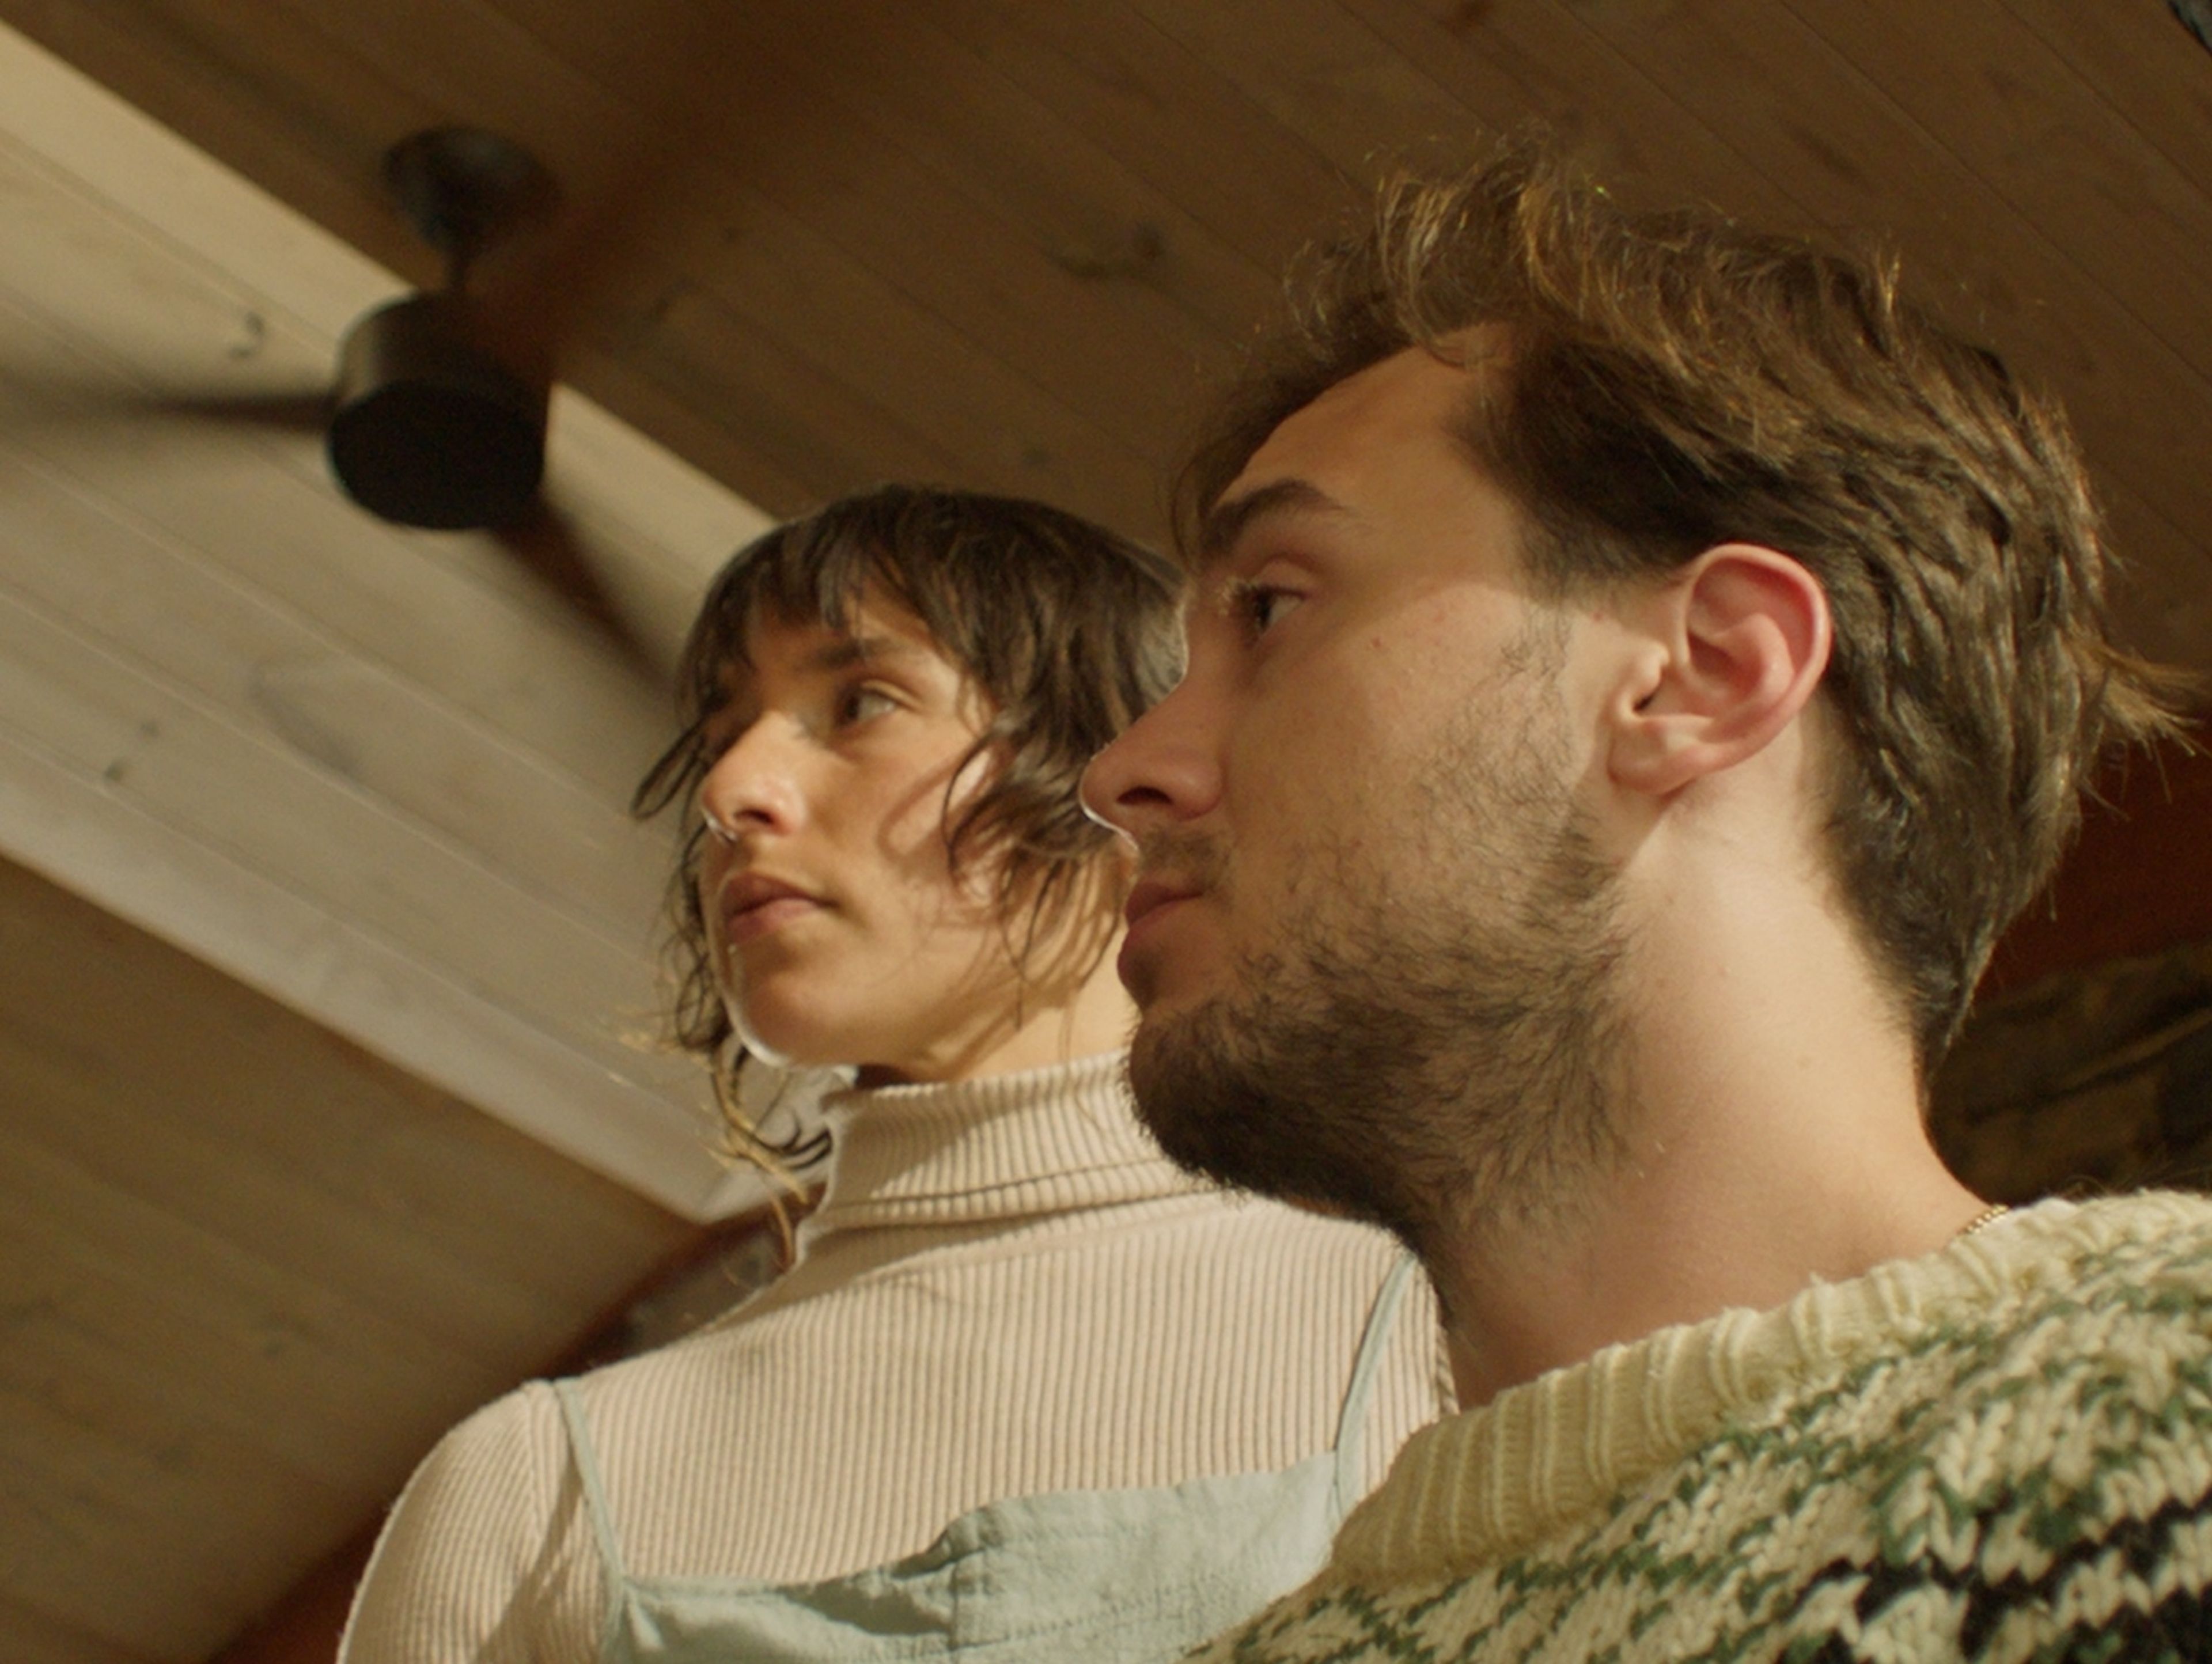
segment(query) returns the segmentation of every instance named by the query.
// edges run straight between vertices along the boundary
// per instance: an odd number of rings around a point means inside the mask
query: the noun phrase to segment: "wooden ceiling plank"
[[[0,1654],[15,1664],[167,1664],[165,1654],[122,1643],[93,1632],[67,1614],[51,1610],[54,1592],[49,1584],[17,1593],[11,1588],[0,1588]]]
[[[0,82],[9,91],[1,134],[21,169],[44,172],[49,189],[79,196],[118,222],[126,222],[218,288],[238,285],[238,271],[250,265],[253,288],[298,324],[301,337],[327,345],[361,312],[400,292],[401,280],[350,246],[281,205],[270,193],[185,142],[146,113],[21,36],[0,27]],[[248,362],[236,367],[249,373],[261,366]]]
[[[1276,118],[1263,99],[1206,58],[1144,7],[1116,3],[1036,6],[1001,0],[925,0],[912,9],[1044,107],[1256,266],[1269,292],[1282,263],[1346,195],[1345,180],[1327,156]],[[1249,329],[1249,315],[1224,319],[1225,332],[1234,338]],[[1175,15],[1212,12],[1210,7],[1170,9]]]
[[[171,1664],[201,1664],[249,1615],[278,1596],[313,1561],[295,1566],[298,1543],[326,1540],[331,1504],[311,1488],[273,1483],[246,1446],[206,1433],[191,1442],[234,1461],[228,1470],[115,1448],[88,1420],[123,1408],[105,1396],[90,1397],[75,1414],[56,1414],[38,1400],[0,1388],[0,1457],[25,1492],[40,1499],[38,1513],[10,1519],[8,1594],[31,1608],[33,1635],[87,1637],[88,1650],[62,1655],[71,1664],[114,1653]],[[141,1363],[140,1382],[159,1379]]]
[[[501,1388],[495,1371],[473,1356],[454,1353],[406,1325],[392,1323],[271,1262],[239,1254],[144,1198],[131,1195],[10,1131],[0,1142],[15,1171],[8,1188],[10,1219],[0,1225],[0,1260],[32,1314],[14,1327],[0,1392],[86,1430],[76,1455],[104,1469],[169,1470],[173,1495],[139,1499],[151,1517],[227,1464],[264,1476],[289,1492],[318,1492],[338,1528],[379,1500],[362,1474],[403,1479],[412,1443],[391,1428],[389,1409],[417,1402],[426,1392],[479,1400]],[[283,1413],[286,1400],[318,1406],[310,1413]],[[124,1498],[112,1491],[100,1504],[113,1509]]]
[[[371,1078],[362,1064],[305,1044],[297,1017],[256,997],[230,999],[224,1029],[214,1031],[206,999],[191,1011],[173,1010],[176,988],[205,982],[145,969],[143,952],[133,963],[94,965],[65,981],[107,1007],[129,1000],[133,1028],[90,1037],[42,991],[32,1012],[15,1002],[0,1021],[0,1040],[16,1103],[14,1131],[282,1274],[305,1275],[356,1310],[503,1378],[522,1354],[533,1362],[571,1340],[575,1324],[617,1300],[684,1230],[665,1211],[532,1145],[488,1117],[424,1090],[412,1094]],[[240,1036],[274,1048],[275,1057],[237,1058]]]
[[[57,618],[91,607],[92,626],[78,613],[71,632],[115,665],[274,754],[272,773],[315,777],[370,814],[452,851],[514,898],[509,905],[544,911],[586,934],[599,950],[633,963],[645,952],[655,926],[666,835],[648,830],[404,688],[215,586],[125,530],[77,513],[0,446],[0,482],[14,499],[0,507],[0,535],[25,537],[63,528],[78,535],[64,558],[0,568],[0,591],[14,606]]]
[[[2119,635],[2131,647],[2160,661],[2187,668],[2205,680],[2197,696],[2200,706],[2212,697],[2212,541],[2177,526],[2121,483],[2098,479],[2099,495],[2106,511],[2108,543],[2119,561],[2119,579],[2113,590],[2113,614]]]
[[[2062,393],[2095,465],[2177,525],[2212,525],[2211,483],[2171,441],[2172,434],[2203,431],[2212,411],[2202,379],[1995,198],[1994,195],[1784,11],[1753,6],[1724,28],[1710,5],[1690,14],[1655,0],[1628,0],[1569,15],[1556,4],[1464,11],[1444,0],[1346,0],[1377,20],[1391,20],[1406,50],[1520,63],[1549,61],[1536,81],[1562,85],[1600,61],[1632,59],[1672,109],[1650,105],[1633,116],[1661,179],[1705,194],[1732,211],[1755,196],[1782,198],[1790,211],[1762,222],[1883,234],[1907,251],[1906,282],[1916,293]],[[1720,153],[1692,141],[1708,121],[1726,143]],[[1681,135],[1681,160],[1699,170],[1677,165],[1668,136]],[[1579,36],[1587,29],[1603,37],[1596,53]],[[1429,15],[1411,21],[1412,4]]]
[[[2125,103],[2100,94],[2011,11],[1994,0],[1949,0],[1939,8],[1897,0],[1871,7],[1863,0],[1792,0],[1789,9],[2046,241],[2051,249],[2108,295],[2201,377],[2212,377],[2212,202],[2205,179],[2180,173],[2132,126]],[[2177,29],[2167,57],[2193,45]]]
[[[657,307],[653,326],[631,340],[626,355],[639,372],[653,378],[683,402],[744,428],[751,445],[774,464],[805,483],[810,501],[818,501],[881,477],[932,479],[957,476],[963,467],[953,452],[845,386],[816,362],[808,347],[777,332],[752,326],[710,291],[689,286],[675,290]]]
[[[516,1015],[489,989],[471,986],[164,821],[0,720],[0,827],[8,855],[362,1047],[491,1114],[543,1143],[693,1219],[707,1220],[757,1204],[757,1197],[712,1157],[702,1136],[708,1123],[694,1070],[671,1059],[626,1057],[611,1069],[599,1043],[608,1013],[576,1034],[550,1031]]]
[[[71,1130],[60,1115],[91,1104],[94,1094],[11,1046],[9,1061],[40,1100],[40,1125],[0,1133],[11,1164],[9,1223],[0,1226],[0,1262],[40,1314],[11,1333],[12,1369],[26,1369],[46,1402],[63,1406],[79,1388],[127,1397],[145,1424],[118,1413],[88,1418],[113,1436],[124,1427],[142,1454],[158,1452],[180,1432],[172,1419],[206,1422],[295,1476],[375,1503],[375,1489],[362,1491],[363,1467],[395,1484],[420,1448],[428,1400],[457,1415],[507,1387],[516,1363],[516,1335],[539,1335],[557,1349],[586,1304],[530,1299],[509,1284],[456,1294],[451,1279],[412,1278],[433,1304],[410,1312],[356,1278],[359,1266],[322,1266],[289,1233],[298,1210],[266,1222],[228,1218],[183,1193],[183,1181],[220,1167],[222,1152],[208,1151],[186,1172],[167,1177],[127,1167]],[[413,1269],[371,1245],[370,1264],[404,1274]],[[155,1119],[113,1114],[109,1118],[145,1130]],[[182,1382],[206,1382],[198,1402],[177,1389]],[[272,1418],[272,1407],[289,1401],[302,1407]],[[164,1360],[162,1373],[144,1368],[149,1356]]]
[[[1104,421],[1119,408],[1127,413],[1120,434],[1143,434],[1144,408],[1128,392],[1132,368],[1153,365],[1156,385],[1206,348],[1208,334],[1179,309],[1134,285],[1078,282],[861,122],[830,108],[769,70],[755,53],[734,48],[718,64],[718,99],[747,113],[744,126],[722,130],[736,148],[721,164],[969,336],[978,354],[1052,366],[1054,386],[1073,384]],[[540,28],[522,28],[487,4],[393,0],[392,4],[318,7],[312,21],[337,51],[438,95],[451,118],[483,121],[523,137],[577,197],[619,166],[620,148],[605,143],[608,125],[635,124],[620,100],[594,88],[542,43],[574,21],[562,13]],[[235,15],[225,0],[166,0],[198,14]],[[477,67],[495,57],[501,75],[485,78]]]
[[[374,161],[392,139],[437,119],[434,108],[417,96],[354,76],[335,88],[329,74],[305,79],[270,65],[269,36],[297,28],[273,7],[252,9],[253,40],[240,39],[240,15],[193,14],[154,0],[91,6],[68,0],[0,0],[0,19],[123,96],[215,158],[309,216],[380,264],[417,283],[435,281],[439,262],[392,210],[375,185]]]
[[[230,729],[216,717],[7,597],[0,594],[0,687],[6,692],[0,726],[69,762],[82,778],[186,836],[259,872],[283,875],[284,885],[319,908],[400,947],[413,958],[487,997],[519,1020],[580,1051],[616,1077],[654,1092],[670,1088],[680,1072],[627,1043],[627,1034],[647,1025],[653,995],[648,961],[638,948],[627,952],[521,894],[501,874],[404,823],[270,743]]]
[[[75,623],[117,659],[188,694],[234,726],[294,750],[303,765],[334,774],[402,818],[468,851],[544,905],[633,953],[647,940],[658,914],[668,837],[634,823],[619,805],[586,792],[569,776],[343,649],[324,633],[225,583],[189,557],[140,531],[108,519],[0,444],[0,537],[11,538],[16,557],[0,562],[0,589]]]
[[[564,0],[486,0],[558,56],[636,108],[678,109],[671,120],[692,124],[691,143],[677,153],[725,148],[732,161],[777,148],[778,109],[836,113],[835,129],[873,129],[881,142],[932,167],[954,194],[965,197],[1028,238],[1048,260],[1081,274],[1122,276],[1159,290],[1211,331],[1242,325],[1236,291],[1268,282],[1268,267],[1227,242],[1068,122],[1054,101],[1004,76],[927,11],[816,0],[757,5],[720,27],[639,26],[631,11],[575,6]],[[696,71],[670,65],[677,49],[713,52],[717,67],[711,98],[695,97]],[[756,85],[771,88],[781,105],[767,108],[748,93]],[[1148,252],[1146,232],[1156,233],[1162,247]]]
[[[626,550],[640,549],[665,559],[655,587],[664,604],[672,596],[678,604],[671,629],[648,635],[648,641],[682,641],[708,580],[732,550],[769,528],[773,518],[754,501],[732,492],[569,386],[555,386],[549,411],[548,493],[563,512],[582,516],[587,531],[606,525],[599,542]],[[622,577],[602,555],[599,569],[614,584]]]
[[[1275,288],[1275,263],[1232,244],[1073,124],[1046,98],[990,63],[963,39],[933,26],[927,11],[842,0],[812,0],[787,7],[788,27],[763,31],[763,59],[791,83],[869,126],[1023,235],[1055,266],[1083,281],[1124,283],[1157,291],[1203,325],[1209,341],[1239,334]],[[1145,26],[1124,16],[1124,27]]]
[[[620,324],[620,355],[585,343],[572,366],[577,378],[781,516],[803,512],[833,496],[890,477],[927,479],[1049,499],[1091,513],[1133,499],[1131,482],[1151,483],[1156,471],[1129,448],[902,295],[892,286],[757,196],[717,179],[701,195],[706,225],[698,236],[720,246],[677,263],[649,310]]]
[[[678,457],[763,510],[770,521],[784,519],[815,503],[819,494],[805,478],[773,459],[720,413],[685,403],[680,394],[638,367],[630,358],[588,340],[578,343],[563,371],[571,384]],[[738,544],[733,540],[718,551],[725,559]]]
[[[1279,262],[1365,203],[1373,183],[1401,158],[1416,162],[1441,150],[1448,156],[1460,155],[1486,131],[1534,113],[1534,103],[1509,76],[1484,86],[1480,102],[1471,102],[1468,86],[1448,90],[1422,59],[1401,51],[1368,23],[1333,0],[1211,0],[1204,6],[1180,4],[1175,0],[1132,0],[1151,26],[1176,42],[1325,161],[1334,177],[1327,188],[1310,187],[1301,211],[1281,228]],[[1210,169],[1210,155],[1201,145],[1192,160]]]
[[[819,414],[819,432],[788,434],[789,469],[805,469],[815,483],[799,497],[778,500],[786,513],[896,472],[850,442],[855,430],[885,421],[937,448],[948,460],[927,477],[1088,507],[1100,499],[1122,501],[1127,483],[1154,471],[1135,451],[957,331],[759,195],[719,176],[701,189],[699,240],[714,245],[670,261],[691,275],[671,278],[652,314],[625,326],[625,349],[635,359],[661,361],[694,357],[702,344],[676,345],[665,339],[672,313],[714,304],[732,362],[742,368],[755,357],[752,337],[765,337],[775,356],[791,359],[809,403],[848,398],[850,410],[830,404]],[[708,392],[690,408],[711,415],[721,408]],[[843,459],[823,465],[824,446]],[[700,373],[687,366],[678,383]]]
[[[88,1627],[110,1634],[146,1618],[154,1655],[198,1661],[361,1521],[450,1419],[542,1363],[690,1233],[688,1227],[27,872],[0,862],[0,1078],[9,1081],[9,1114],[0,1120],[0,1281],[11,1293],[0,1321],[0,1461],[26,1502],[10,1513],[0,1590],[19,1600],[34,1589],[53,1630]],[[0,1610],[0,1637],[36,1626]]]
[[[1017,228],[962,197],[928,167],[829,104],[764,71],[732,90],[780,139],[759,144],[737,162],[749,189],[860,266],[903,304],[893,327],[907,311],[941,321],[968,347],[969,367],[996,358],[1054,402],[1077,409],[1115,445],[1146,455],[1158,442],[1158,389],[1180,387],[1214,349],[1211,332],[1133,274],[1102,268],[1085,276],[1037,248]],[[842,326],[830,319],[831,340]]]
[[[2085,8],[2071,0],[2003,0],[2008,9],[2034,31],[2073,73],[2082,77],[2125,122],[2158,149],[2170,167],[2185,180],[2212,181],[2212,64],[2169,9],[2154,4]]]
[[[992,358],[977,359],[956,337],[912,318],[904,300],[842,280],[852,269],[840,259],[813,265],[807,235],[772,246],[748,236],[718,263],[706,288],[676,297],[632,351],[638,362],[690,393],[700,410],[727,409],[738,396],[772,406],[799,401],[803,409],[789,416],[794,452],[807,443],[802,421],[815,433],[836,434],[840,454],[833,468],[811,473],[818,483],[805,507],[888,478],[927,479],[1046,499],[1144,534],[1156,525],[1156,468]],[[900,451],[871,444],[830,399],[856,377],[866,378],[866,393],[848,393],[902,412],[902,425],[933,434],[932,449],[902,467]],[[700,385],[734,366],[747,372],[748,390],[740,395]]]
[[[0,1259],[33,1306],[0,1364],[0,1446],[9,1470],[38,1473],[37,1494],[58,1500],[45,1530],[11,1541],[13,1585],[54,1577],[83,1594],[121,1573],[128,1594],[112,1588],[97,1612],[102,1632],[143,1646],[176,1642],[195,1660],[221,1643],[240,1618],[313,1562],[295,1546],[334,1541],[376,1504],[383,1484],[397,1484],[409,1457],[386,1428],[364,1452],[345,1445],[374,1404],[413,1397],[453,1377],[453,1365],[404,1333],[363,1321],[358,1333],[341,1332],[346,1315],[282,1282],[238,1283],[190,1236],[70,1176],[64,1166],[10,1142],[10,1219],[0,1227]],[[176,1257],[150,1265],[143,1250],[107,1246],[117,1230]],[[194,1293],[188,1315],[176,1294],[185,1278]],[[331,1403],[348,1406],[340,1424],[329,1422]]]
[[[395,1318],[305,1262],[286,1264],[286,1242],[270,1235],[252,1252],[173,1211],[168,1193],[136,1194],[96,1170],[8,1130],[0,1139],[10,1163],[9,1220],[0,1224],[0,1262],[20,1296],[0,1392],[88,1430],[82,1449],[103,1466],[167,1470],[171,1485],[187,1489],[234,1468],[295,1497],[313,1497],[325,1540],[339,1537],[397,1488],[423,1449],[450,1422],[513,1386],[591,1320],[580,1298],[562,1322],[520,1321],[497,1302],[442,1298],[436,1324],[405,1313]],[[168,1511],[164,1499],[148,1497],[155,1518]]]
[[[668,707],[598,635],[543,592],[495,548],[464,537],[400,533],[373,523],[317,477],[312,440],[273,437],[242,446],[234,435],[188,421],[117,415],[59,428],[0,388],[0,408],[11,407],[11,450],[50,476],[137,518],[137,524],[198,564],[292,616],[311,620],[356,657],[385,669],[574,780],[599,802],[619,802],[669,734]],[[13,353],[37,348],[8,295],[0,291],[0,337]],[[290,465],[270,466],[271,454],[290,448]],[[119,404],[131,389],[116,382]]]
[[[1336,0],[1340,5],[1463,103],[1475,128],[1500,133],[1532,120],[1542,123],[1628,203],[1639,206],[1677,206],[1686,197],[1768,224],[1801,224],[1805,212],[1692,105],[1682,103],[1652,76],[1640,51],[1623,52],[1594,30],[1592,8],[1569,8],[1549,0],[1506,6],[1462,0]],[[1324,0],[1300,0],[1316,8]]]

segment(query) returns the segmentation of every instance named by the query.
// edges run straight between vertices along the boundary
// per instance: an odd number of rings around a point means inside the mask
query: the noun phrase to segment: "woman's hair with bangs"
[[[1094,890],[1085,881],[1112,836],[1082,812],[1077,786],[1089,759],[1168,689],[1181,671],[1181,575],[1174,562],[1079,517],[1035,501],[924,486],[886,485],[775,528],[738,552],[712,584],[684,652],[678,678],[678,737],[647,772],[632,799],[632,813],[647,818],[678,803],[690,805],[713,761],[707,729],[727,695],[726,672],[745,664],[748,627],[759,617],[847,631],[864,596],[907,610],[988,702],[988,721],[965,759],[989,759],[983,788],[955,811],[948,785],[945,838],[954,869],[981,856],[997,859],[999,905],[1018,965],[1060,932]],[[667,955],[675,985],[668,1037],[714,1066],[727,1112],[732,1026],[718,990],[696,876],[706,829],[702,816],[688,817],[667,897],[673,929]],[[753,1156],[789,1154],[761,1145],[757,1131],[732,1119],[739,1149]]]

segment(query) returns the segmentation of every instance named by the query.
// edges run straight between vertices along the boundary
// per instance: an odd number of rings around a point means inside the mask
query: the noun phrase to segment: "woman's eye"
[[[866,684],[855,684],[842,690],[838,696],[836,711],[836,720],[841,726],[865,721],[896,708],[898,701],[884,689]]]

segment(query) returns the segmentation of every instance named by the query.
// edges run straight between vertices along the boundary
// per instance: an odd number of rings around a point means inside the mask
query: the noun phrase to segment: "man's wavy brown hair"
[[[1548,594],[1668,571],[1717,544],[1741,540],[1788,552],[1821,581],[1834,616],[1834,651],[1822,688],[1843,740],[1830,771],[1829,847],[1840,890],[1915,1035],[1924,1079],[1951,1042],[1999,932],[2045,884],[2078,823],[2080,801],[2106,749],[2172,732],[2179,681],[2118,649],[2108,637],[2106,594],[2113,573],[2080,456],[2057,407],[2021,384],[1995,354],[1961,337],[1900,295],[1895,264],[1745,229],[1714,214],[1627,212],[1540,140],[1517,140],[1462,175],[1387,183],[1362,234],[1313,252],[1291,283],[1292,316],[1261,342],[1192,452],[1176,492],[1179,540],[1194,551],[1199,525],[1273,428],[1337,382],[1410,346],[1451,355],[1461,331],[1494,325],[1505,345],[1463,413],[1455,436],[1522,509],[1531,578]]]
[[[956,807],[948,783],[944,835],[955,871],[971,860],[994,861],[999,904],[1018,966],[1092,908],[1109,915],[1120,896],[1097,880],[1111,835],[1082,812],[1077,785],[1090,758],[1172,686],[1182,665],[1181,574],[1170,560],[1076,516],[1035,501],[922,486],[886,485],[777,527],[737,553],[713,583],[693,627],[678,672],[680,734],[641,781],[630,806],[642,818],[678,803],[691,806],[712,759],[708,727],[729,695],[728,672],[746,665],[748,627],[761,618],[847,630],[863,595],[909,611],[988,702],[986,726],[951,777],[957,783],[977,757],[988,762],[982,789]],[[728,1111],[732,1030],[717,987],[696,876],[706,830],[702,815],[689,814],[669,889],[672,1041],[709,1062]],[[756,1129],[732,1121],[740,1151],[776,1158],[794,1153],[759,1145]],[[1111,939],[1110,920],[1097,932],[1096,952]]]

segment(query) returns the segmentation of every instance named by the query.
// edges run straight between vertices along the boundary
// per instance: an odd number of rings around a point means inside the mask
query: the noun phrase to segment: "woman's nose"
[[[750,835],[788,834],[802,822],[804,800],[793,772],[790,746],[778,740],[776,719],[767,716],[737,735],[709,768],[702,781],[698,799],[710,830],[726,841],[737,841]]]

